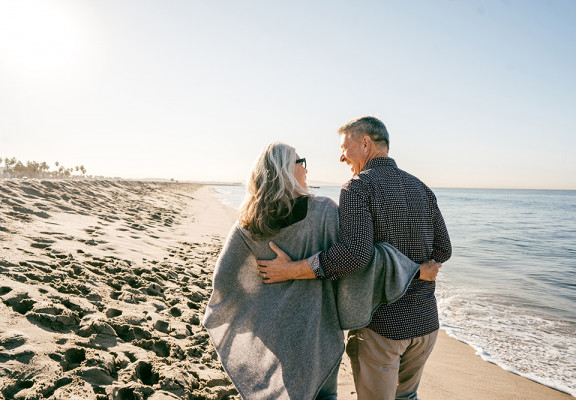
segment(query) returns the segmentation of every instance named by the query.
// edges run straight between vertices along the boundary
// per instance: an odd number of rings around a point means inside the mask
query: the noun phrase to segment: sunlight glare
[[[22,68],[29,70],[37,70],[63,68],[72,64],[78,51],[78,31],[72,18],[66,14],[53,3],[43,2],[13,1],[2,4],[0,15],[0,59],[4,65],[8,64],[17,69]]]

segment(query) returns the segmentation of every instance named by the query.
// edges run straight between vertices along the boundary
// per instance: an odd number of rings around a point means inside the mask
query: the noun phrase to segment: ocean
[[[477,189],[451,189],[439,188],[434,190],[452,240],[453,256],[443,267],[438,277],[437,292],[441,326],[449,335],[472,346],[480,357],[503,368],[576,397],[576,191]],[[227,206],[238,208],[244,195],[244,186],[213,186],[216,196]],[[313,194],[330,197],[338,203],[339,187],[326,186],[312,189]]]

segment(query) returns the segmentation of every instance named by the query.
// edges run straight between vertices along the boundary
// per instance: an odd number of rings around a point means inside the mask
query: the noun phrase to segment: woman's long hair
[[[307,189],[299,184],[294,175],[296,152],[294,148],[283,143],[276,142],[265,147],[256,161],[248,177],[246,184],[246,195],[240,207],[239,214],[239,219],[241,226],[248,230],[255,238],[261,239],[272,236],[280,230],[278,222],[292,213],[292,204],[291,200],[301,195],[308,195]]]

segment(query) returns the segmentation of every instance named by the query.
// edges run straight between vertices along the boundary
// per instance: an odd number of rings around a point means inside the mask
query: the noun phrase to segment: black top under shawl
[[[308,209],[308,196],[301,196],[292,200],[292,210],[290,215],[277,221],[275,225],[279,228],[284,228],[302,220],[306,217]]]

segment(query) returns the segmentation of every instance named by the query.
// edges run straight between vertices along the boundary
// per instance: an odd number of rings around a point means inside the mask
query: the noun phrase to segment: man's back
[[[428,259],[434,259],[439,262],[445,262],[451,256],[451,245],[444,221],[436,203],[436,198],[430,189],[415,177],[397,168],[394,159],[381,157],[369,161],[360,174],[351,179],[342,189],[340,201],[340,225],[341,245],[333,246],[326,254],[319,256],[327,279],[336,279],[365,266],[372,252],[372,244],[378,242],[388,242],[414,261],[420,263]],[[381,306],[375,313],[369,328],[390,339],[401,340],[425,335],[439,328],[436,302],[434,296],[435,282],[414,280],[405,296],[393,304]]]
[[[373,242],[386,242],[397,248],[408,257],[418,263],[430,259],[434,259],[439,262],[444,262],[449,259],[451,252],[449,237],[442,218],[437,206],[435,196],[431,190],[417,178],[398,168],[392,158],[378,158],[369,162],[365,170],[354,179],[360,181],[369,192],[371,201],[369,205],[373,220],[374,236]]]

